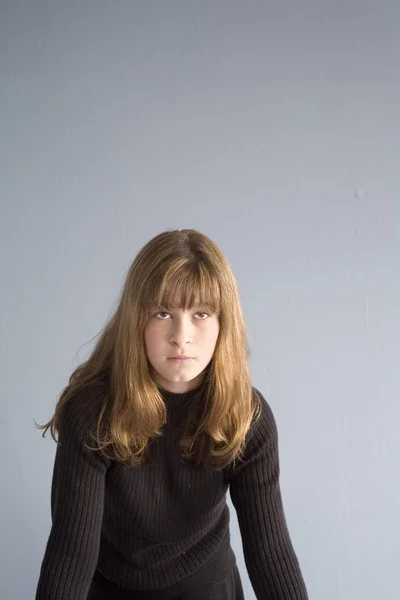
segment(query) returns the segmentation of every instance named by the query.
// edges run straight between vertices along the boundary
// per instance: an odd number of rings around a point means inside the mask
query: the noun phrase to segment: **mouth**
[[[191,357],[168,357],[168,360],[177,361],[183,361],[190,360],[193,358]]]

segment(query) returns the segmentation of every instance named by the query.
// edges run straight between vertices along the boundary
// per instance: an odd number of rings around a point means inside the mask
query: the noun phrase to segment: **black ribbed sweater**
[[[199,389],[181,394],[160,389],[167,407],[168,417],[162,436],[151,442],[149,453],[152,462],[129,470],[118,462],[105,459],[98,454],[85,448],[84,443],[99,413],[104,387],[95,386],[69,400],[62,413],[52,481],[51,498],[52,525],[42,564],[35,600],[85,600],[96,568],[107,578],[119,585],[134,590],[153,590],[169,586],[201,569],[226,543],[229,532],[229,510],[225,500],[228,488],[238,517],[246,566],[257,600],[307,600],[307,592],[297,558],[291,542],[285,518],[279,482],[278,436],[276,424],[271,408],[260,392],[253,388],[262,398],[262,414],[250,431],[246,440],[245,463],[238,463],[237,467],[216,471],[211,468],[197,467],[181,459],[177,432],[185,417],[190,402],[199,398]]]

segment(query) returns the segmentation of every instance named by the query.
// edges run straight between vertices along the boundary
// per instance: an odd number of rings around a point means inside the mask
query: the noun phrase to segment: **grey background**
[[[282,492],[289,529],[312,600],[372,600],[396,597],[399,587],[400,476],[398,378],[400,288],[399,284],[400,4],[392,0],[275,2],[199,1],[112,1],[24,2],[1,2],[0,35],[1,102],[0,114],[1,204],[1,403],[0,426],[1,464],[0,597],[9,600],[33,599],[50,525],[50,488],[55,445],[50,437],[43,441],[32,420],[47,421],[72,370],[88,355],[92,341],[114,309],[123,279],[137,251],[153,236],[168,228],[196,227],[214,239],[225,253],[237,277],[249,332],[253,381],[272,405],[279,429]],[[248,600],[255,598],[245,570],[235,514],[231,504],[233,542]]]

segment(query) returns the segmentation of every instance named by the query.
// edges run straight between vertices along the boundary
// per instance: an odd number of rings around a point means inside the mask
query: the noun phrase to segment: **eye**
[[[158,319],[159,315],[169,315],[169,313],[163,311],[156,313],[155,317],[156,316]],[[166,319],[160,318],[160,320],[164,320]]]
[[[206,318],[210,316],[208,313],[202,312],[198,312],[195,314],[200,315],[205,315],[206,317]],[[203,318],[201,319],[199,320],[207,320]]]
[[[210,318],[210,314],[204,312],[199,311],[194,314],[196,315],[200,315],[200,319],[198,320],[206,320],[209,316]],[[167,319],[162,316],[159,315],[170,315],[171,314],[165,311],[160,311],[155,314],[155,316],[160,320],[165,320]]]

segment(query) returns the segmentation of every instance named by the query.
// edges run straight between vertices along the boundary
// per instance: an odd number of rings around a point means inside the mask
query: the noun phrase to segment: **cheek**
[[[147,348],[151,347],[151,346],[153,342],[154,335],[154,331],[151,326],[148,326],[145,330],[144,334],[144,338],[145,342]]]
[[[214,350],[215,347],[218,339],[219,334],[219,330],[218,326],[213,329],[213,330],[208,332],[207,336],[208,346],[209,348]]]
[[[158,327],[153,325],[154,324],[150,324],[145,330],[145,341],[146,345],[150,347],[158,345],[163,335],[163,333]]]
[[[216,323],[214,330],[214,338],[216,342],[217,340],[219,335],[220,329],[219,323]]]

